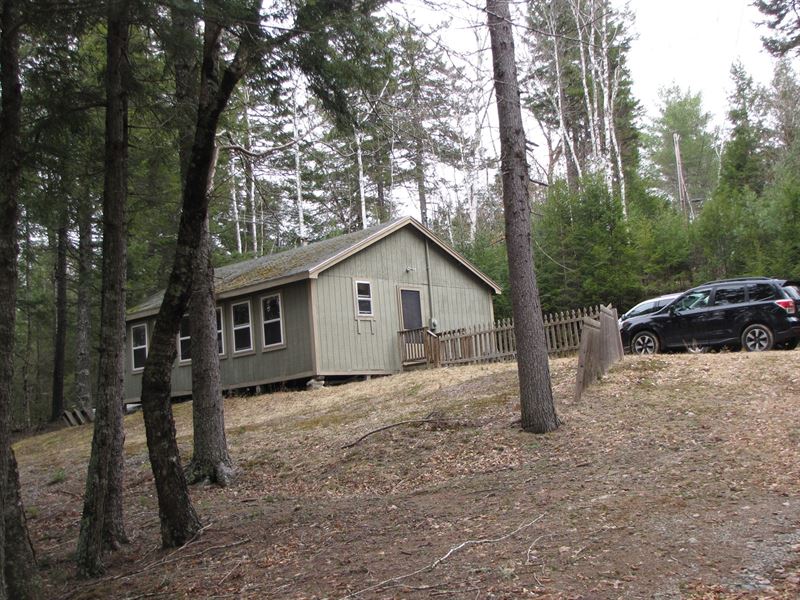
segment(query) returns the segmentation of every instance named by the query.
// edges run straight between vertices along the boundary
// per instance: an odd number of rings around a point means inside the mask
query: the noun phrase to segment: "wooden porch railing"
[[[434,366],[439,366],[439,345],[436,334],[426,328],[417,328],[419,329],[403,330],[399,332],[400,354],[403,366],[410,366],[420,364],[430,364]]]
[[[403,331],[399,332],[400,340],[400,354],[403,366],[428,364],[432,366],[443,366],[509,360],[516,359],[516,341],[512,319],[505,319],[486,325],[479,325],[441,332],[436,334],[425,328]],[[601,308],[597,306],[543,315],[546,342],[549,355],[564,355],[580,349],[581,334],[584,318],[598,318]]]

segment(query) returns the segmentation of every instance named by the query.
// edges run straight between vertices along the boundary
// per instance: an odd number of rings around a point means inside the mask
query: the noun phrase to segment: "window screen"
[[[412,290],[402,289],[401,296],[403,323],[404,329],[417,329],[422,328],[421,295],[418,290]]]

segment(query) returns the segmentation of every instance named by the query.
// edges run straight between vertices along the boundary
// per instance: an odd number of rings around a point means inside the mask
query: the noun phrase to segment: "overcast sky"
[[[741,60],[748,72],[760,83],[767,84],[771,81],[774,60],[763,50],[760,39],[765,29],[756,25],[761,19],[760,13],[750,5],[750,0],[631,0],[627,1],[615,0],[617,6],[628,5],[635,16],[633,31],[637,36],[629,54],[629,63],[634,84],[634,93],[650,115],[657,114],[658,90],[673,83],[702,93],[704,106],[716,116],[715,122],[721,124],[725,117],[728,94],[730,90],[730,66],[737,59]]]

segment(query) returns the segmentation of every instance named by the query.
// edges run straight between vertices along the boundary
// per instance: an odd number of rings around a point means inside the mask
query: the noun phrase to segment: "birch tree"
[[[531,72],[533,83],[533,100],[530,107],[535,111],[543,109],[553,112],[557,125],[561,152],[551,153],[551,158],[563,160],[566,177],[571,189],[576,190],[581,179],[594,172],[602,176],[610,193],[617,193],[622,201],[623,214],[627,215],[626,151],[619,132],[623,119],[632,119],[632,107],[623,99],[622,88],[628,77],[624,62],[628,42],[627,23],[630,17],[611,8],[609,0],[557,0],[550,3],[529,3],[529,24],[540,34],[528,37],[533,59]],[[552,120],[540,117],[543,128]]]

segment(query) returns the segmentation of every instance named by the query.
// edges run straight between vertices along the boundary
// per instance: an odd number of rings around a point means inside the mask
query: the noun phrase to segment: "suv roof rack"
[[[743,277],[731,278],[709,281],[694,287],[699,287],[707,285],[730,282],[749,281],[755,280],[760,281],[769,281],[777,278],[761,276],[751,276],[749,277]]]

